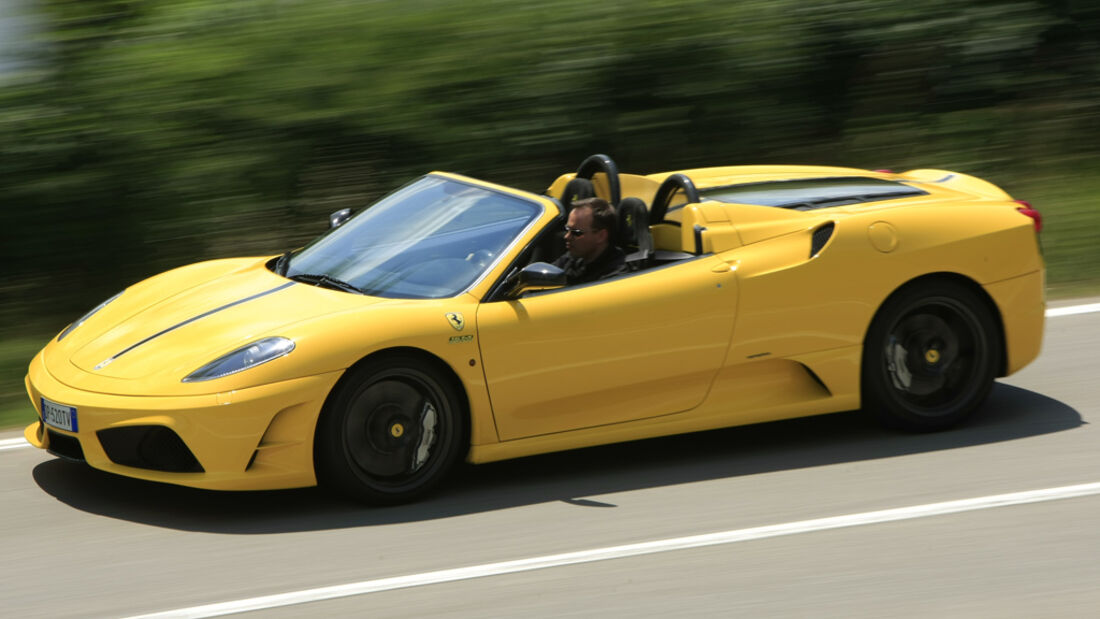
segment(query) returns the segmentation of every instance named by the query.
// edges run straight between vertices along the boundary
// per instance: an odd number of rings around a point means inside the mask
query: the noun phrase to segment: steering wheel
[[[669,208],[669,204],[676,193],[682,190],[686,194],[688,204],[700,202],[700,197],[698,191],[691,179],[685,175],[677,173],[667,177],[657,190],[649,214],[649,225],[659,224],[664,218]]]

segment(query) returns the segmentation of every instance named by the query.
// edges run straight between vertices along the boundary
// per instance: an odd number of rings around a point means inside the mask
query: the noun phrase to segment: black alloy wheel
[[[392,355],[374,360],[350,370],[327,401],[319,421],[315,443],[315,462],[320,483],[362,502],[381,505],[403,503],[419,498],[437,486],[464,453],[461,448],[467,440],[464,419],[465,410],[457,394],[458,386],[443,370],[414,356]]]
[[[999,364],[1002,346],[995,317],[986,302],[967,286],[949,279],[917,284],[901,291],[886,302],[874,319],[864,345],[862,380],[864,409],[876,415],[884,425],[912,431],[937,431],[958,424],[982,404],[990,392]]]

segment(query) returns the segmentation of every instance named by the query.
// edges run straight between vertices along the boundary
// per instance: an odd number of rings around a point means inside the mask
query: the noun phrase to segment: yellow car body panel
[[[105,471],[137,478],[219,490],[291,488],[315,485],[316,481],[313,471],[313,430],[322,402],[340,376],[340,372],[311,376],[220,394],[157,397],[129,396],[94,393],[70,387],[50,375],[39,354],[32,362],[27,380],[28,392],[41,416],[41,397],[56,402],[79,403],[79,433],[83,456],[89,465]],[[169,428],[182,437],[205,469],[202,473],[158,471],[114,463],[95,436],[98,431],[134,426],[160,426]],[[26,428],[25,436],[32,445],[43,448],[51,447],[40,423]]]
[[[271,257],[210,261],[173,270],[134,285],[61,338],[54,338],[32,361],[25,384],[40,417],[44,400],[75,409],[79,425],[75,432],[37,422],[24,432],[31,444],[50,449],[50,436],[79,440],[84,459],[95,468],[143,479],[222,490],[282,488],[315,485],[314,434],[325,403],[348,370],[378,351],[407,350],[436,359],[454,375],[469,424],[468,462],[484,462],[573,448],[858,408],[861,404],[861,361],[869,325],[890,297],[912,280],[943,275],[971,283],[989,299],[1005,349],[1000,374],[1013,373],[1039,355],[1044,316],[1043,265],[1033,225],[1001,190],[979,179],[941,170],[918,170],[904,174],[806,166],[734,166],[681,171],[701,189],[795,179],[858,177],[905,183],[923,194],[805,211],[708,200],[688,205],[676,196],[664,222],[650,222],[656,250],[682,253],[665,264],[608,280],[509,298],[501,293],[526,256],[565,220],[555,200],[575,174],[561,175],[542,196],[442,172],[431,176],[522,198],[539,210],[468,287],[443,298],[383,298],[293,282],[273,271]],[[163,426],[178,434],[201,464],[203,472],[167,472],[115,463],[105,452],[97,432],[131,426]],[[204,364],[268,336],[292,339],[293,352],[243,371],[202,382],[180,380]],[[623,194],[651,202],[669,173],[619,176]],[[597,194],[609,197],[609,176],[597,173],[592,180]],[[830,232],[824,245],[811,252],[816,233]]]
[[[553,291],[514,300],[482,304],[478,311],[478,329],[484,369],[488,382],[500,436],[503,441],[678,413],[695,407],[703,400],[727,352],[737,301],[737,281],[725,262],[711,255],[655,271],[650,278],[630,278]],[[685,307],[697,308],[695,312],[684,312]]]

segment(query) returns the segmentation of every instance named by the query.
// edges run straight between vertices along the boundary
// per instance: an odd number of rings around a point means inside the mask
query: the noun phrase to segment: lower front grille
[[[161,426],[131,426],[101,430],[96,433],[109,459],[116,464],[146,469],[168,472],[204,472],[203,468],[196,458],[180,437],[171,429]]]
[[[77,438],[59,433],[52,430],[47,430],[48,442],[48,451],[56,455],[65,459],[83,462],[85,458],[80,442]]]

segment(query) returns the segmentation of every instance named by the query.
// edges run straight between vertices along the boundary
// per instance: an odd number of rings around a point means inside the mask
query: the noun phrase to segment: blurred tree
[[[321,1],[257,0],[44,0],[38,4],[42,58],[0,91],[0,256],[10,275],[0,282],[0,317],[7,328],[41,318],[56,327],[132,280],[204,257],[273,253],[302,243],[322,229],[328,211],[361,205],[428,169],[448,169],[537,190],[591,152],[610,152],[623,168],[642,172],[723,163],[790,162],[899,167],[955,167],[1007,184],[1049,166],[1071,155],[1093,162],[1100,109],[1100,12],[1093,3],[1067,0],[749,0],[738,2],[651,0],[592,3],[578,0],[441,2],[434,0]],[[1051,259],[1100,262],[1076,231],[1053,225],[1052,233],[1076,253]],[[1100,266],[1053,267],[1053,280],[1100,278]]]

